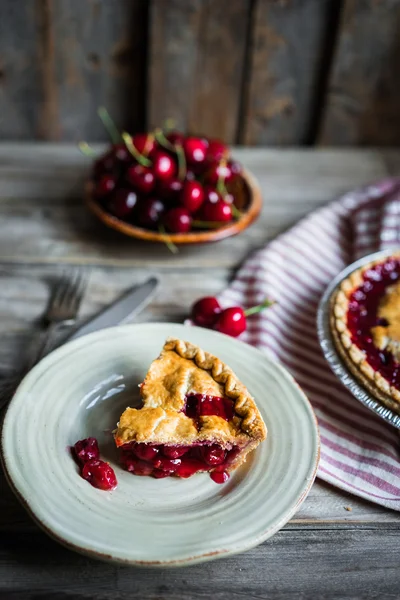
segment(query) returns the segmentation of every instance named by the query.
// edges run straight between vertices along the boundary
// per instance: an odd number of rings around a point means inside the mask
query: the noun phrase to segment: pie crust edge
[[[340,355],[351,372],[362,384],[367,390],[389,408],[400,413],[400,391],[389,383],[386,379],[367,362],[364,352],[355,344],[351,340],[351,334],[347,326],[347,315],[349,303],[349,297],[354,290],[362,284],[364,272],[369,269],[384,262],[392,257],[400,257],[400,252],[395,252],[387,256],[370,262],[355,270],[339,284],[338,288],[333,292],[330,302],[330,327],[335,345]]]

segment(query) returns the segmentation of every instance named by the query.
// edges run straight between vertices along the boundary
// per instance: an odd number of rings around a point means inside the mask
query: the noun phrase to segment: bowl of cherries
[[[217,241],[239,233],[248,227],[257,217],[261,208],[261,194],[257,183],[253,176],[231,157],[229,148],[221,141],[200,136],[186,135],[176,131],[165,131],[160,128],[148,133],[132,135],[123,132],[118,141],[114,141],[104,154],[95,160],[90,177],[85,186],[85,201],[90,210],[106,225],[126,235],[148,241],[178,244],[189,244]]]

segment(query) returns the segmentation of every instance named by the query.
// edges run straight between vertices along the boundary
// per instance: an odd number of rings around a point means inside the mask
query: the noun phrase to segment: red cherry
[[[113,152],[109,151],[102,157],[95,161],[93,169],[95,179],[98,179],[104,175],[108,173],[112,173],[116,166],[115,156]]]
[[[237,337],[246,330],[246,317],[244,312],[241,307],[233,307],[225,309],[221,312],[216,321],[213,328],[222,333],[224,333],[233,337]]]
[[[186,180],[191,181],[195,180],[196,178],[195,172],[189,169],[186,172]]]
[[[153,160],[153,171],[156,178],[160,180],[164,180],[169,179],[175,176],[177,172],[177,166],[173,159],[172,159],[170,155],[163,151],[157,150],[154,155]]]
[[[206,154],[206,160],[209,162],[220,162],[223,158],[227,158],[229,155],[229,150],[227,146],[221,141],[217,139],[210,139]]]
[[[167,180],[161,180],[158,182],[157,189],[161,197],[165,198],[169,200],[177,199],[183,187],[183,182],[179,179],[175,177]]]
[[[146,194],[150,193],[154,189],[155,183],[155,179],[154,174],[150,168],[143,166],[139,164],[136,164],[128,168],[126,175],[127,180],[137,191],[141,193]]]
[[[140,154],[147,156],[153,152],[156,146],[156,143],[153,135],[145,133],[139,133],[134,135],[132,139],[133,144]]]
[[[200,138],[194,137],[189,137],[184,140],[183,145],[184,150],[187,162],[191,165],[197,165],[202,164],[205,162],[207,147],[206,141]]]
[[[186,208],[181,208],[179,207],[170,209],[165,215],[164,220],[165,225],[168,231],[175,233],[185,233],[189,231],[191,227],[192,218],[189,212]]]
[[[222,484],[228,481],[228,480],[230,476],[228,472],[224,471],[219,471],[213,470],[210,474],[211,479],[216,483],[218,484]]]
[[[113,145],[113,150],[112,150],[115,157],[118,161],[125,163],[131,162],[132,158],[132,156],[129,151],[125,144],[117,144]]]
[[[137,443],[132,446],[132,452],[140,459],[146,461],[151,461],[158,455],[159,451],[157,447],[142,443]]]
[[[179,458],[185,454],[190,450],[190,448],[186,446],[163,446],[162,451],[162,453],[168,458],[170,458],[174,459]]]
[[[156,198],[146,198],[138,207],[138,223],[144,227],[154,228],[159,222],[161,216],[165,209],[164,203],[160,200]]]
[[[227,183],[232,180],[233,174],[231,168],[228,164],[220,163],[215,163],[208,169],[205,175],[205,182],[210,185],[217,185],[218,181],[221,180],[225,183]]]
[[[222,310],[217,299],[214,297],[205,297],[200,299],[193,305],[192,309],[191,316],[194,322],[198,325],[204,327],[212,327],[221,311]]]
[[[181,145],[182,147],[185,137],[182,133],[174,131],[172,131],[166,135],[166,138],[171,144],[176,145]]]
[[[225,461],[226,453],[224,449],[220,445],[214,444],[210,446],[205,446],[201,448],[202,455],[204,460],[208,465],[212,466],[216,466],[221,464]]]
[[[242,173],[242,165],[238,162],[233,160],[229,160],[228,163],[229,168],[230,168],[233,175],[238,175]]]
[[[203,188],[201,184],[195,181],[186,181],[183,186],[182,192],[180,196],[180,200],[181,204],[191,212],[195,212],[199,209],[202,204],[204,200],[204,192]]]
[[[181,459],[177,458],[176,459],[172,459],[161,457],[160,457],[154,460],[154,467],[157,469],[171,473],[174,473],[181,464]]]
[[[201,217],[204,221],[225,222],[229,222],[232,218],[232,205],[226,203],[221,199],[216,202],[209,200],[203,204],[201,213]]]
[[[113,490],[117,485],[117,480],[113,469],[109,464],[101,460],[94,459],[87,462],[83,465],[81,476],[85,479],[94,487],[104,490]]]
[[[111,175],[103,175],[98,182],[95,188],[95,194],[100,197],[104,197],[114,190],[116,183],[116,178]]]
[[[125,217],[133,211],[137,204],[138,200],[137,194],[134,191],[126,189],[119,189],[114,192],[108,203],[107,207],[110,213],[119,218]]]
[[[163,471],[158,469],[154,469],[152,473],[153,477],[158,479],[161,478],[165,478],[170,476],[170,473],[167,471]]]
[[[74,448],[74,453],[78,461],[82,464],[90,460],[98,459],[100,455],[98,444],[96,438],[90,437],[79,441],[75,443]]]
[[[187,478],[199,471],[205,471],[205,466],[203,462],[195,459],[184,458],[181,465],[177,469],[176,473],[179,477],[183,478]]]

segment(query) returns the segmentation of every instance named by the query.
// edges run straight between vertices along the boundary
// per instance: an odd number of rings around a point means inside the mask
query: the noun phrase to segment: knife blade
[[[154,296],[160,281],[154,276],[143,284],[136,286],[124,294],[117,300],[83,325],[76,330],[68,338],[68,342],[75,339],[101,329],[126,322],[146,306]]]

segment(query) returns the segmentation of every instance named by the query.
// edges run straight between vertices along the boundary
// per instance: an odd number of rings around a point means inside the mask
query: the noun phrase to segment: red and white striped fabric
[[[321,459],[318,477],[351,493],[396,510],[400,510],[400,441],[399,432],[357,401],[342,385],[331,371],[320,350],[316,330],[316,311],[321,295],[333,277],[355,259],[377,250],[400,245],[400,179],[390,179],[348,194],[337,201],[315,212],[252,256],[241,268],[232,284],[219,296],[222,306],[238,304],[248,308],[268,297],[277,300],[276,306],[248,319],[248,330],[241,339],[272,354],[274,358],[286,366],[301,386],[312,403],[318,419],[321,438]]]

